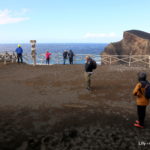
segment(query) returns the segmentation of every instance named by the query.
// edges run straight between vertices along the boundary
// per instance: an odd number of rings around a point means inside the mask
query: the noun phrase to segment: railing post
[[[14,59],[12,58],[11,62],[14,63]]]
[[[110,66],[112,62],[111,56],[110,57]]]
[[[4,56],[4,64],[6,65],[7,64],[6,61],[6,56]]]
[[[4,63],[6,66],[7,62],[6,58],[7,56],[7,51],[4,55]]]
[[[129,68],[131,65],[131,55],[129,55]]]
[[[150,67],[150,54],[149,56],[149,69]]]

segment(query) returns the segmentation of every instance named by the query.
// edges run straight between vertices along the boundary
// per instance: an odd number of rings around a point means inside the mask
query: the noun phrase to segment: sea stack
[[[113,43],[111,43],[106,47],[102,53],[102,55],[150,55],[150,33],[145,32],[137,30],[128,30],[130,31],[125,31],[123,35],[123,39],[121,41]]]

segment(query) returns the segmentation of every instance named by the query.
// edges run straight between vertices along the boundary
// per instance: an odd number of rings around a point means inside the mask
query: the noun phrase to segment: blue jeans
[[[64,65],[65,65],[67,58],[64,58]]]

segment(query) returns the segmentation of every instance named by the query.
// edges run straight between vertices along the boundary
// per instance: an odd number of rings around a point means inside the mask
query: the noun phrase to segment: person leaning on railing
[[[22,50],[21,45],[18,44],[18,48],[16,48],[17,57],[18,61],[16,62],[20,63],[20,60],[22,64],[23,62],[22,54],[23,52],[23,48]]]
[[[68,51],[66,50],[64,50],[63,55],[63,59],[64,63],[63,63],[65,66],[66,62],[66,61],[68,57]]]
[[[45,55],[46,59],[46,64],[48,64],[49,66],[50,58],[51,54],[52,55],[48,50]]]
[[[73,64],[73,57],[75,56],[72,50],[69,50],[68,55],[69,59],[69,63],[72,64]]]

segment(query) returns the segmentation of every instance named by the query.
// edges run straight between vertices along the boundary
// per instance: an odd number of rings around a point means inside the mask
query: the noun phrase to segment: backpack
[[[150,83],[147,83],[145,87],[145,97],[148,99],[150,99]]]
[[[97,68],[97,64],[95,60],[92,60],[92,68],[95,69]]]

